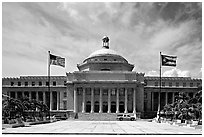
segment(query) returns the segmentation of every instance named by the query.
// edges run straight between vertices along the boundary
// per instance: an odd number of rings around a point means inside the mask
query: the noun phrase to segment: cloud
[[[183,71],[179,69],[173,68],[174,69],[167,70],[162,73],[162,77],[191,77],[191,75],[189,71],[185,70]],[[158,72],[154,70],[148,72],[144,75],[147,76],[157,76],[158,77],[159,76],[159,72]]]
[[[159,76],[159,73],[156,71],[153,70],[148,72],[144,75],[147,76]]]
[[[175,68],[164,72],[163,75],[165,77],[191,77],[191,76],[190,72],[186,70],[182,71],[178,69]]]
[[[120,2],[80,3],[82,2],[70,3],[3,3],[2,14],[2,33],[3,71],[4,76],[10,75],[10,72],[6,68],[14,67],[11,65],[20,59],[29,65],[31,61],[39,62],[35,64],[39,67],[39,70],[30,69],[34,73],[42,73],[38,71],[43,70],[47,63],[47,52],[49,49],[53,53],[66,57],[67,61],[66,71],[68,72],[77,70],[76,64],[82,62],[91,53],[101,48],[101,38],[105,35],[110,36],[110,48],[116,51],[127,59],[131,63],[135,65],[134,71],[141,72],[148,74],[154,74],[153,70],[157,70],[159,63],[159,53],[161,50],[163,54],[177,55],[178,59],[177,67],[182,73],[184,69],[190,72],[192,76],[197,76],[202,66],[202,11],[201,3],[134,3]],[[20,66],[16,75],[20,75],[24,73],[24,68]],[[59,71],[53,69],[53,74],[57,75]],[[168,70],[164,69],[164,72]]]

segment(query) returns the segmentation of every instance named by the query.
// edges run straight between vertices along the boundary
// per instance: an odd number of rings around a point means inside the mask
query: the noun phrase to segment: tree
[[[39,101],[32,99],[34,100],[29,100],[28,96],[20,99],[16,99],[8,97],[7,98],[2,100],[2,114],[4,119],[12,119],[19,118],[23,117],[25,121],[27,116],[28,118],[29,114],[32,114],[33,119],[35,120],[36,116],[37,118],[36,113],[40,114],[39,115],[39,117],[43,118],[44,115],[49,112],[49,109],[43,102]]]
[[[175,119],[188,120],[196,119],[201,120],[202,118],[202,89],[195,94],[195,97],[191,98],[188,97],[186,93],[181,92],[178,96],[175,97],[175,102],[171,104],[167,104],[162,111],[164,111],[167,115],[168,116],[172,118],[170,119],[177,118]],[[171,115],[173,112],[173,116]]]

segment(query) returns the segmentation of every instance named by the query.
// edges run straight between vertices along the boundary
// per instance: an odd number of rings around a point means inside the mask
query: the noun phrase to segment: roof
[[[180,80],[178,81],[183,80],[198,80],[200,81],[203,80],[198,78],[196,79],[197,78],[185,77],[162,77],[162,80]],[[154,76],[156,77],[152,76],[145,76],[145,78],[144,76],[145,80],[154,80],[152,81],[157,80],[161,79],[159,78],[161,77],[158,77]]]
[[[115,51],[111,49],[106,48],[102,47],[104,48],[97,50],[89,55],[84,61],[90,58],[101,56],[105,56],[103,55],[108,56],[117,56],[122,58],[126,60],[125,58],[120,55]]]

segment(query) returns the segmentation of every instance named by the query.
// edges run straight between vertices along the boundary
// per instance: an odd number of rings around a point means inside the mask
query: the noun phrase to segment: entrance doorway
[[[120,113],[124,113],[124,109],[125,111],[124,106],[124,102],[120,101],[122,102],[119,102],[119,111]]]
[[[116,102],[112,101],[111,104],[111,113],[115,113],[116,111]]]
[[[103,112],[106,113],[107,113],[108,109],[108,103],[107,102],[103,102]]]
[[[86,112],[90,113],[91,109],[91,103],[92,102],[88,101],[86,103]]]
[[[99,112],[99,102],[97,100],[94,104],[94,112]]]

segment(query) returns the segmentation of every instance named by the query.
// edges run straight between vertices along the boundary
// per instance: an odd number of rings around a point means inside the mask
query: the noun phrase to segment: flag
[[[161,56],[162,62],[162,66],[176,66],[176,61],[177,57],[176,56],[162,55]]]
[[[57,65],[63,67],[65,67],[65,58],[63,58],[59,56],[57,56],[50,54],[50,65]]]

